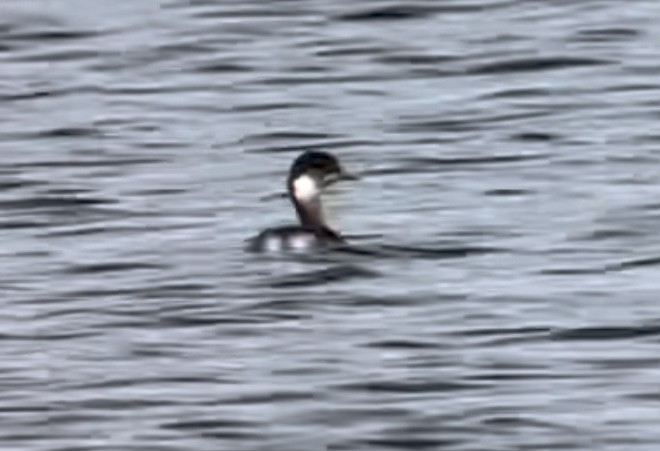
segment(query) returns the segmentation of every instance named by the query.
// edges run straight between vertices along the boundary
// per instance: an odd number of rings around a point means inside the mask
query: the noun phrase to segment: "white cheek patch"
[[[293,188],[294,194],[297,199],[302,201],[306,201],[311,199],[319,195],[319,188],[316,181],[311,177],[307,175],[302,175],[294,180],[293,184]]]

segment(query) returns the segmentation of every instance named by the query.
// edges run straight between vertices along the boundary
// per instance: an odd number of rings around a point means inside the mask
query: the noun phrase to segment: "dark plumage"
[[[341,235],[329,227],[325,221],[321,201],[321,195],[323,188],[339,180],[355,178],[344,171],[337,158],[330,153],[318,151],[307,151],[297,157],[291,165],[287,179],[287,191],[301,225],[290,225],[270,228],[263,231],[250,242],[250,249],[255,251],[274,250],[294,250],[310,248],[326,247],[343,243]]]

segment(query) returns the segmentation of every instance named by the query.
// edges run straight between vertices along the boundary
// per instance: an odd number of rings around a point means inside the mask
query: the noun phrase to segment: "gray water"
[[[429,1],[217,1],[3,0],[0,8],[0,448],[4,450],[204,450],[251,451],[368,450],[657,450],[660,442],[660,233],[660,1],[463,0]],[[305,149],[329,150],[362,179],[331,189],[326,196],[331,222],[362,251],[353,255],[262,256],[246,253],[243,242],[266,227],[294,222],[293,210],[281,195],[289,162]]]

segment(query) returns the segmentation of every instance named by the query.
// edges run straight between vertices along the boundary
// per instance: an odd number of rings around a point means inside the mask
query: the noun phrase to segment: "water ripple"
[[[658,239],[658,82],[656,2],[534,2],[490,0],[336,2],[173,0],[147,2],[8,0],[0,19],[0,217],[1,383],[2,443],[11,450],[298,450],[657,449],[658,433]],[[328,217],[349,239],[350,247],[318,254],[268,257],[244,252],[242,241],[268,225],[295,221],[295,213],[280,193],[293,157],[309,148],[334,152],[361,180],[343,189],[339,183],[323,195]]]

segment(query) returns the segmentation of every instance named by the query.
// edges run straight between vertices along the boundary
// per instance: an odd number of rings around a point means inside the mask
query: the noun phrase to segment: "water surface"
[[[191,0],[127,2],[64,0],[54,2],[5,0],[0,9],[0,291],[3,307],[0,322],[0,410],[4,417],[0,443],[6,450],[281,450],[655,450],[660,439],[658,271],[660,73],[660,4],[652,0],[563,2],[514,0],[242,2]],[[293,211],[281,194],[289,162],[306,148],[333,151],[361,180],[333,188],[326,197],[332,223],[365,253],[268,258],[244,252],[244,241],[266,227],[294,221]]]

